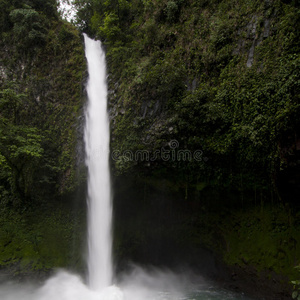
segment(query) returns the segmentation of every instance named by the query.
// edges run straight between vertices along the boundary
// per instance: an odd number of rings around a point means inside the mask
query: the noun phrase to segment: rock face
[[[299,65],[295,56],[297,48],[294,14],[299,8],[292,3],[288,4],[276,0],[257,3],[243,1],[235,5],[220,3],[211,5],[204,1],[196,4],[188,4],[176,3],[178,10],[174,18],[169,18],[167,1],[143,9],[138,7],[129,21],[136,25],[127,32],[122,26],[122,22],[128,26],[124,19],[119,25],[129,36],[127,40],[120,36],[122,47],[118,48],[118,36],[112,40],[104,29],[96,34],[105,39],[109,67],[111,128],[112,132],[112,148],[120,154],[111,161],[117,175],[134,169],[147,172],[163,168],[171,171],[173,167],[182,171],[182,176],[187,178],[186,171],[199,182],[207,181],[229,186],[244,186],[240,189],[255,189],[259,186],[276,186],[276,179],[289,158],[283,149],[293,147],[293,142],[283,136],[299,135],[295,114],[298,110],[295,91],[299,89],[296,83],[298,79],[294,65]],[[168,146],[171,140],[177,140],[180,146],[177,150],[202,151],[206,161],[186,164],[177,160],[167,164],[160,156],[155,160],[146,162],[127,159],[126,152],[146,151],[153,154],[161,150],[172,151]],[[249,178],[245,183],[239,179],[241,175]],[[99,19],[98,24],[106,21]],[[153,26],[157,29],[153,35]]]
[[[229,265],[236,265],[247,273],[248,266],[254,270],[257,281],[261,270],[267,270],[267,276],[273,277],[272,270],[290,278],[296,277],[293,260],[288,258],[296,254],[299,241],[297,217],[298,206],[288,190],[295,191],[294,184],[299,165],[295,141],[299,135],[299,106],[298,102],[299,86],[299,32],[295,29],[299,20],[299,7],[296,2],[275,0],[267,1],[170,1],[165,0],[154,3],[147,2],[124,5],[117,13],[111,6],[96,7],[88,6],[95,13],[87,27],[105,42],[107,51],[110,93],[109,97],[112,138],[111,142],[113,171],[115,183],[116,225],[116,246],[120,259],[133,257],[139,261],[153,260],[158,263],[160,252],[171,264],[184,255],[184,246],[190,244],[189,249],[208,248]],[[135,224],[131,216],[136,208],[142,215]],[[186,243],[174,234],[177,230],[183,233]],[[286,241],[288,245],[284,255],[280,248]],[[155,222],[147,218],[147,214],[151,215]],[[290,228],[288,215],[293,220]],[[187,153],[198,154],[189,158]],[[134,233],[128,229],[139,228]],[[108,19],[109,14],[117,19]],[[282,204],[284,213],[279,213]],[[178,249],[171,254],[172,249]]]

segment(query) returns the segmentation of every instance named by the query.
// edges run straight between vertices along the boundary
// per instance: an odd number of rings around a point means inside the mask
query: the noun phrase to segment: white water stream
[[[111,230],[112,215],[111,200],[111,190],[109,164],[109,122],[107,114],[107,93],[106,78],[105,55],[102,49],[99,41],[95,41],[84,35],[85,45],[85,50],[88,66],[89,79],[87,85],[88,103],[86,113],[85,140],[86,150],[86,163],[88,167],[88,251],[89,254],[88,259],[89,285],[92,290],[100,290],[112,284],[112,266],[111,249],[112,245]]]

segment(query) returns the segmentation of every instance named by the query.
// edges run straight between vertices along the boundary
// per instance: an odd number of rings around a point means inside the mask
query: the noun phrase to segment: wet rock
[[[265,38],[269,37],[270,33],[270,20],[266,19],[264,22],[264,27],[263,38]]]
[[[254,59],[255,45],[255,39],[252,44],[248,54],[247,67],[251,67],[253,63]]]

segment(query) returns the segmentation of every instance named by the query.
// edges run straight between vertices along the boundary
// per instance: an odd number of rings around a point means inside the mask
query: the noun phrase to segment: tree
[[[15,9],[10,12],[10,16],[11,20],[14,25],[13,30],[15,37],[18,42],[22,41],[22,48],[26,47],[25,48],[34,46],[39,45],[44,43],[46,39],[46,29],[45,20],[36,10],[29,8],[24,9]]]
[[[18,94],[13,90],[9,88],[0,92],[0,166],[2,170],[0,180],[6,180],[9,184],[12,192],[16,198],[23,201],[31,197],[31,188],[35,170],[38,166],[38,162],[42,158],[43,150],[41,144],[43,137],[38,131],[38,129],[34,127],[22,124],[19,118],[21,108],[24,103],[23,99],[27,96],[23,94]]]

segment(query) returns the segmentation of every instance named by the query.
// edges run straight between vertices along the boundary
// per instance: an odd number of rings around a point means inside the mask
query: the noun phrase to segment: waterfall
[[[88,77],[87,88],[88,102],[86,112],[85,140],[86,150],[86,162],[88,169],[88,252],[88,282],[91,289],[98,291],[112,284],[112,262],[111,251],[112,245],[111,228],[112,218],[110,174],[109,169],[109,121],[107,113],[107,95],[106,72],[105,54],[101,46],[100,41],[94,41],[84,34],[85,48],[85,53],[87,61],[89,78]]]

